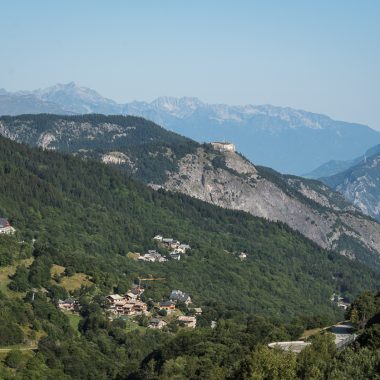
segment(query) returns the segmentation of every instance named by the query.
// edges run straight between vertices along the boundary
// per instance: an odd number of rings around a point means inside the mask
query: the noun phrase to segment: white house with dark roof
[[[16,231],[10,224],[9,220],[5,218],[0,218],[0,234],[14,234]]]
[[[58,307],[63,310],[74,310],[77,303],[77,301],[73,299],[67,299],[65,300],[59,300],[58,303]]]
[[[139,255],[138,260],[151,262],[164,262],[168,260],[155,250],[149,250],[148,253],[147,253],[142,256],[140,256]]]
[[[192,301],[190,295],[179,290],[172,290],[169,299],[174,302],[183,302],[187,305],[191,303],[192,303]]]

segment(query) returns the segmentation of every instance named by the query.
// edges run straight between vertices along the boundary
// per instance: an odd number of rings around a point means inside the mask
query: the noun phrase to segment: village
[[[150,278],[146,279],[139,278],[139,285],[135,284],[124,294],[111,294],[104,296],[105,300],[105,305],[104,310],[110,320],[120,319],[125,320],[129,320],[136,323],[139,317],[143,316],[147,322],[144,326],[151,329],[163,329],[170,323],[175,324],[179,327],[186,328],[195,328],[197,325],[197,317],[203,313],[201,307],[192,307],[193,303],[189,294],[178,289],[172,290],[166,299],[156,302],[150,299],[147,304],[141,299],[141,295],[144,293],[145,289],[141,284],[141,280],[150,280]],[[167,257],[153,249],[142,255],[135,253],[135,259],[139,261],[161,263],[170,260],[180,260],[191,248],[189,244],[185,244],[172,238],[166,238],[161,235],[156,235],[152,239],[160,251],[166,253]],[[61,311],[77,314],[81,306],[76,298],[70,298],[58,301],[58,306]],[[0,234],[8,235],[12,235],[16,233],[16,229],[11,224],[7,218],[0,217]],[[212,327],[216,327],[216,322],[213,321]]]
[[[154,329],[163,329],[170,322],[175,322],[179,326],[185,328],[195,328],[197,324],[197,316],[202,315],[202,309],[198,307],[191,308],[192,300],[190,295],[180,290],[172,290],[167,299],[159,302],[154,302],[149,308],[147,303],[140,299],[145,289],[140,284],[131,287],[125,294],[110,294],[105,297],[107,304],[105,310],[110,320],[117,319],[129,319],[135,322],[137,317],[144,316],[148,318],[147,328]],[[153,240],[158,248],[167,252],[168,258],[155,250],[150,250],[144,255],[136,253],[135,259],[139,261],[163,263],[169,260],[180,260],[191,248],[189,244],[185,244],[172,238],[166,238],[161,235],[155,235]],[[75,313],[79,310],[80,306],[79,302],[73,298],[58,301],[58,307],[63,311]],[[0,220],[0,234],[13,235],[17,231],[11,225],[8,219],[2,217]],[[183,305],[186,309],[186,313],[183,312]],[[182,305],[182,310],[177,306]]]
[[[189,328],[195,328],[197,324],[197,316],[202,315],[202,309],[198,307],[191,307],[192,301],[190,295],[180,290],[172,290],[167,300],[153,303],[149,308],[147,303],[141,300],[140,296],[144,293],[144,288],[139,285],[134,285],[124,295],[116,294],[110,294],[105,297],[107,304],[105,310],[110,320],[118,319],[136,321],[139,316],[144,316],[148,318],[146,327],[153,329],[163,329],[169,322],[176,322],[180,327]],[[58,301],[58,306],[61,310],[75,312],[80,306],[77,300],[72,299]],[[187,311],[184,316],[183,310],[178,309],[179,303],[185,306]]]
[[[163,329],[171,323],[183,328],[195,328],[197,325],[197,319],[202,313],[201,307],[193,307],[193,303],[190,295],[178,289],[171,291],[167,298],[156,302],[150,298],[146,303],[140,298],[146,289],[141,285],[141,280],[158,280],[153,278],[143,279],[139,278],[139,284],[135,284],[124,294],[109,294],[104,297],[106,301],[105,312],[110,320],[119,319],[128,320],[134,323],[138,323],[139,317],[145,317],[146,324],[143,326],[152,329]],[[159,234],[152,238],[158,250],[165,253],[160,253],[155,249],[148,250],[147,254],[134,253],[134,259],[139,261],[164,263],[170,260],[181,260],[191,249],[190,245],[181,242],[173,238],[166,238]],[[75,313],[79,310],[80,306],[79,302],[73,298],[58,301],[58,306],[62,311]],[[15,234],[16,230],[10,223],[7,218],[0,218],[0,234],[5,234],[10,235]],[[338,307],[346,310],[350,305],[342,296],[334,293],[329,300]],[[248,256],[247,252],[234,252],[238,259],[243,261],[247,260]],[[216,327],[216,321],[212,321],[211,325],[212,329]]]
[[[178,261],[182,259],[191,249],[191,245],[183,243],[173,238],[166,238],[159,234],[155,236],[154,235],[153,240],[158,248],[167,252],[166,255],[159,252],[155,249],[149,249],[146,254],[141,254],[137,252],[131,253],[131,257],[136,260],[144,262],[155,262],[162,263],[166,262],[170,260],[174,260]],[[12,226],[7,218],[0,218],[0,234],[12,235],[16,233],[16,229]],[[246,252],[241,252],[236,256],[242,261],[246,260],[248,256]]]
[[[192,307],[193,303],[189,294],[180,290],[172,290],[167,299],[156,302],[149,300],[148,303],[144,302],[141,297],[145,290],[141,284],[141,280],[151,280],[150,278],[146,279],[139,278],[139,284],[135,284],[124,294],[110,294],[105,297],[106,301],[106,305],[105,310],[110,320],[119,319],[132,321],[137,323],[140,318],[145,316],[147,321],[146,327],[152,329],[163,329],[170,323],[174,323],[180,327],[185,328],[195,328],[197,324],[197,317],[203,313],[201,307]],[[160,253],[154,249],[148,250],[147,254],[133,253],[132,258],[137,261],[162,263],[171,260],[180,260],[191,248],[189,244],[185,244],[172,238],[166,238],[159,234],[152,239],[160,251],[167,252],[167,257]],[[66,311],[75,312],[80,306],[77,300],[70,298],[58,301],[58,306],[61,310]],[[217,325],[213,320],[212,329]]]
[[[157,235],[153,237],[153,241],[156,243],[157,247],[162,249],[168,252],[166,257],[155,249],[149,250],[143,255],[137,252],[133,253],[132,257],[136,260],[148,262],[156,262],[161,263],[166,262],[170,259],[171,260],[181,260],[191,248],[189,244],[184,244],[179,241],[172,238],[166,238],[161,235]]]

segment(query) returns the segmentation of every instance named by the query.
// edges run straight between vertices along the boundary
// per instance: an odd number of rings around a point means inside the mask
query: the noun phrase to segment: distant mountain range
[[[364,151],[380,141],[380,133],[364,125],[336,121],[326,116],[304,111],[267,105],[257,106],[253,105],[233,106],[222,104],[207,104],[196,98],[183,97],[185,98],[162,97],[150,102],[137,101],[121,104],[103,97],[95,91],[85,87],[81,87],[72,82],[68,84],[60,84],[44,89],[11,93],[0,89],[0,115],[15,115],[27,113],[83,114],[92,113],[115,114],[129,114],[147,118],[171,130],[201,142],[209,142],[219,140],[227,140],[236,144],[244,155],[253,162],[272,167],[281,172],[301,175],[310,172],[327,161],[346,161],[358,156]]]
[[[331,190],[320,182],[293,176],[286,176],[267,168],[254,165],[237,152],[222,152],[212,148],[209,144],[201,144],[164,129],[152,122],[139,117],[116,115],[92,115],[63,116],[55,115],[25,115],[14,117],[6,116],[0,117],[0,134],[13,140],[48,150],[55,150],[75,155],[85,160],[94,159],[109,164],[113,164],[129,176],[144,182],[153,188],[180,192],[190,196],[224,208],[245,211],[255,216],[285,223],[324,248],[333,249],[352,259],[356,259],[372,266],[380,267],[380,223],[362,214],[339,194]]]

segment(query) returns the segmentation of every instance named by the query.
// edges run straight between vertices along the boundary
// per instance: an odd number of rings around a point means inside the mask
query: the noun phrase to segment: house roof
[[[124,295],[127,297],[134,298],[136,298],[138,293],[137,294],[132,292],[128,292]]]
[[[112,294],[114,295],[110,295],[106,298],[111,298],[113,300],[120,300],[124,299],[124,297],[119,295],[120,294]]]
[[[171,306],[175,305],[173,302],[169,301],[164,301],[159,303],[160,307],[163,306]]]
[[[178,319],[179,321],[184,322],[192,322],[196,321],[196,317],[192,316],[179,316]]]
[[[0,228],[3,228],[9,226],[9,222],[8,219],[4,218],[0,218]]]
[[[179,290],[172,290],[171,295],[170,293],[170,298],[171,300],[175,300],[185,302],[190,298],[189,294],[183,292]]]
[[[58,303],[61,304],[75,304],[76,301],[73,299],[67,299],[65,300],[59,300]]]

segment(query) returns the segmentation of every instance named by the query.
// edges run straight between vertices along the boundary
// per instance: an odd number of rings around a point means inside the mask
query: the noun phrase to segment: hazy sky
[[[121,102],[133,100],[151,100],[160,95],[183,96],[196,96],[207,102],[270,104],[294,107],[327,114],[335,118],[365,123],[380,130],[380,0],[312,0],[244,1],[200,0],[102,1],[0,0],[0,86],[9,90],[32,89],[73,81],[95,89],[104,95]]]

